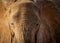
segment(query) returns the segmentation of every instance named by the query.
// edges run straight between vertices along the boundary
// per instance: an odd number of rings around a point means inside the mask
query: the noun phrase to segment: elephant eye
[[[11,23],[11,25],[14,25],[14,23]]]
[[[36,24],[37,27],[39,24]]]
[[[13,21],[9,21],[11,22],[9,23],[11,26],[15,24],[14,23]]]

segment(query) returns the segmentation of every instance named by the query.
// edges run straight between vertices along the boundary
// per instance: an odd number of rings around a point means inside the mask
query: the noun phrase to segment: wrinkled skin
[[[0,32],[1,36],[0,37],[4,37],[2,38],[0,38],[1,42],[0,40],[0,43],[60,43],[60,35],[59,37],[60,33],[60,13],[59,12],[53,3],[48,1],[47,2],[43,1],[42,0],[41,5],[40,3],[37,7],[35,3],[31,2],[23,2],[18,5],[17,6],[17,2],[15,6],[13,3],[14,7],[9,10],[9,17],[8,15],[4,16],[2,16],[3,19],[1,20],[5,22],[0,22],[1,23],[0,26],[1,24],[0,30],[1,28]]]
[[[59,43],[60,42],[60,36],[59,35],[60,34],[60,14],[59,12],[53,3],[48,1],[47,2],[42,1],[41,4],[37,5],[40,6],[37,8],[37,6],[35,6],[33,3],[30,3],[28,2],[28,3],[22,3],[18,5],[16,8],[15,7],[13,7],[12,9],[14,10],[11,10],[11,13],[13,11],[13,13],[10,15],[11,16],[11,20],[13,25],[12,25],[11,29],[12,28],[12,31],[14,32],[15,35],[14,35],[14,38],[11,39],[13,40],[13,43]],[[40,12],[39,11],[38,8],[40,9]],[[16,10],[16,8],[19,8]],[[13,8],[15,8],[15,9],[13,9]],[[18,7],[18,6],[20,6]],[[40,8],[39,7],[40,7]],[[18,36],[18,37],[17,37]]]
[[[37,11],[39,11],[37,6],[32,2],[24,2],[23,4],[23,2],[18,5],[20,6],[14,7],[11,9],[10,19],[12,20],[10,20],[12,25],[10,25],[11,27],[12,32],[13,31],[15,35],[14,34],[14,38],[11,39],[13,40],[12,43],[35,43],[36,39],[36,35],[38,34],[36,34],[40,26],[40,21],[39,12]],[[17,8],[18,8],[18,9],[17,10]],[[12,14],[12,12],[13,12],[13,13]]]

